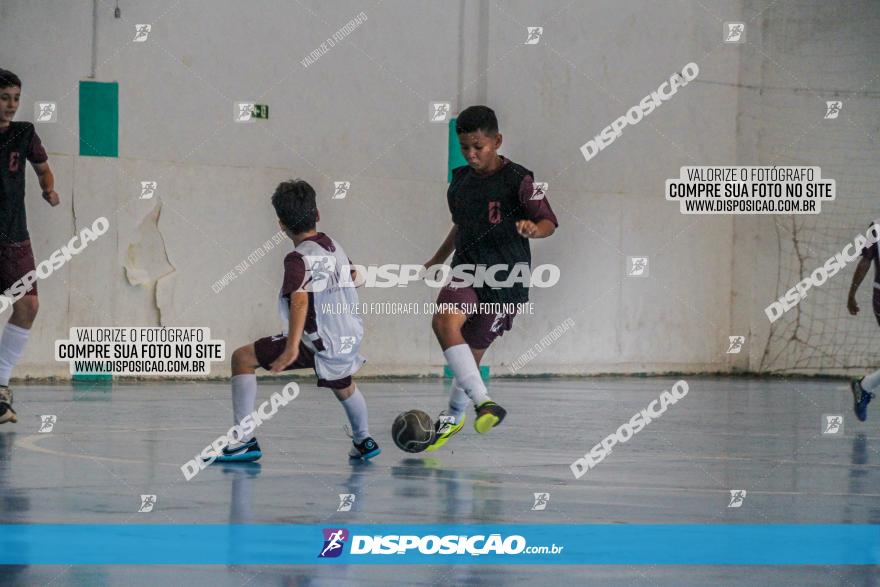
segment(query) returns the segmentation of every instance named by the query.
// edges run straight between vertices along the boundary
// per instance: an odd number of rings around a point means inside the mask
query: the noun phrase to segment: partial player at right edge
[[[860,310],[855,298],[855,294],[867,273],[873,261],[875,268],[873,299],[873,308],[875,317],[880,325],[880,256],[876,242],[861,250],[862,257],[856,268],[849,291],[847,307],[851,315],[857,315]],[[858,380],[854,379],[850,382],[854,400],[854,411],[859,421],[865,421],[867,417],[867,406],[874,397],[874,392],[880,388],[880,369]],[[880,229],[880,219],[869,225],[869,229],[875,225]]]

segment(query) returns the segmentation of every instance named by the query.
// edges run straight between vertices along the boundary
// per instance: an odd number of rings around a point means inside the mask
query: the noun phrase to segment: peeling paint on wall
[[[135,232],[135,240],[128,245],[124,264],[125,274],[129,284],[133,286],[144,286],[152,289],[152,296],[156,313],[156,323],[162,326],[160,305],[157,298],[157,285],[160,280],[176,271],[167,254],[165,240],[159,228],[159,221],[161,214],[161,200],[157,199],[155,207],[140,221]]]

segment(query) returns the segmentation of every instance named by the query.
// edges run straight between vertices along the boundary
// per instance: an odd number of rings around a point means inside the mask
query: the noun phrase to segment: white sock
[[[256,374],[242,374],[231,377],[234,425],[238,425],[244,417],[252,413],[254,410],[257,391],[257,383]],[[240,441],[247,442],[254,436],[252,432]]]
[[[12,371],[21,355],[24,349],[29,337],[30,330],[22,328],[13,324],[7,323],[0,339],[0,386],[8,386]]]
[[[880,370],[878,370],[866,376],[861,380],[861,385],[866,391],[873,392],[877,391],[880,387]]]
[[[453,378],[452,390],[450,395],[447,413],[449,416],[453,417],[456,424],[460,422],[462,416],[470,401],[464,389],[459,383],[457,379]]]
[[[349,398],[340,402],[345,410],[351,426],[354,441],[358,443],[370,436],[368,429],[368,412],[364,396],[355,385],[355,390]]]
[[[479,369],[467,344],[460,344],[448,348],[444,351],[444,355],[457,380],[469,398],[477,406],[490,399],[481,377]]]
[[[230,510],[230,524],[249,524],[253,523],[253,518],[251,505],[252,501],[252,480],[249,475],[245,470],[236,469],[232,481],[231,501]]]

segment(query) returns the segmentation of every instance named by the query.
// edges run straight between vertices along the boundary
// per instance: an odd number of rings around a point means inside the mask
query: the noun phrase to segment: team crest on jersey
[[[488,211],[488,219],[491,224],[498,224],[502,221],[501,212],[501,205],[500,201],[490,201]]]

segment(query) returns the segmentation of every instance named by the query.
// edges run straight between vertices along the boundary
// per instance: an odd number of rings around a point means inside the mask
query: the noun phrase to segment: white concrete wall
[[[556,236],[532,244],[534,263],[558,263],[563,277],[557,288],[532,291],[536,315],[521,317],[485,358],[497,373],[567,318],[576,326],[526,366],[520,373],[700,371],[755,367],[758,344],[732,362],[725,353],[728,334],[760,334],[767,276],[776,269],[765,254],[768,219],[682,216],[663,196],[663,183],[684,165],[774,162],[773,146],[793,135],[789,124],[805,124],[802,117],[779,121],[779,110],[814,105],[796,87],[777,91],[783,77],[767,53],[819,84],[808,46],[820,51],[822,33],[797,43],[790,38],[792,23],[813,23],[812,6],[782,2],[749,22],[749,46],[724,45],[720,40],[723,20],[746,20],[761,12],[761,3],[716,0],[701,3],[522,1],[500,3],[390,0],[381,3],[265,1],[244,9],[240,2],[121,2],[121,20],[106,2],[98,2],[96,80],[120,83],[120,158],[78,158],[78,81],[89,76],[92,47],[92,1],[5,0],[0,6],[0,65],[18,72],[25,84],[19,120],[30,120],[35,99],[60,103],[59,123],[37,128],[48,148],[63,205],[52,210],[41,201],[35,176],[28,176],[29,222],[38,262],[99,215],[110,218],[112,231],[40,287],[41,313],[17,376],[66,375],[66,366],[52,361],[52,342],[78,325],[209,325],[229,350],[280,329],[274,305],[284,250],[278,247],[217,295],[210,286],[277,231],[269,196],[278,181],[299,175],[312,183],[321,196],[322,229],[338,239],[359,263],[417,263],[429,258],[450,226],[445,203],[447,128],[427,122],[429,101],[451,99],[454,111],[484,101],[498,112],[504,136],[503,152],[550,183],[549,198],[562,224]],[[429,316],[367,317],[366,373],[438,373],[443,358],[430,331]],[[578,148],[690,61],[700,65],[699,77],[587,164]],[[876,19],[878,8],[864,1],[833,28],[851,47],[822,62],[841,75],[821,79],[829,89],[859,86],[843,72],[863,73],[877,64],[861,54],[878,42],[859,22],[866,10]],[[361,301],[432,301],[436,293],[424,286],[361,291]],[[307,69],[299,61],[362,10],[368,20]],[[232,116],[236,100],[269,104],[270,120],[236,125]],[[649,255],[650,278],[624,278],[626,255]],[[137,200],[140,180],[158,180],[159,198]],[[345,200],[330,200],[334,179],[353,182]],[[153,24],[147,43],[132,43],[135,23]],[[527,25],[545,27],[539,45],[524,45]],[[842,160],[834,173],[840,184],[851,168]],[[851,141],[858,131],[838,128]],[[876,165],[876,150],[862,166]]]
[[[734,226],[734,322],[749,332],[751,343],[746,366],[754,370],[784,373],[861,374],[880,365],[877,349],[877,325],[871,310],[873,268],[857,295],[862,312],[853,318],[845,308],[855,263],[808,293],[808,297],[771,326],[763,309],[835,254],[880,215],[877,186],[880,181],[880,161],[878,115],[880,92],[880,41],[874,33],[880,23],[880,5],[867,0],[829,4],[818,1],[768,3],[751,0],[745,3],[744,14],[761,14],[749,31],[749,44],[742,60],[737,127],[737,158],[741,164],[819,165],[824,176],[836,179],[837,201],[824,204],[819,216],[737,217]],[[843,107],[838,119],[824,120],[827,100],[841,100]]]

